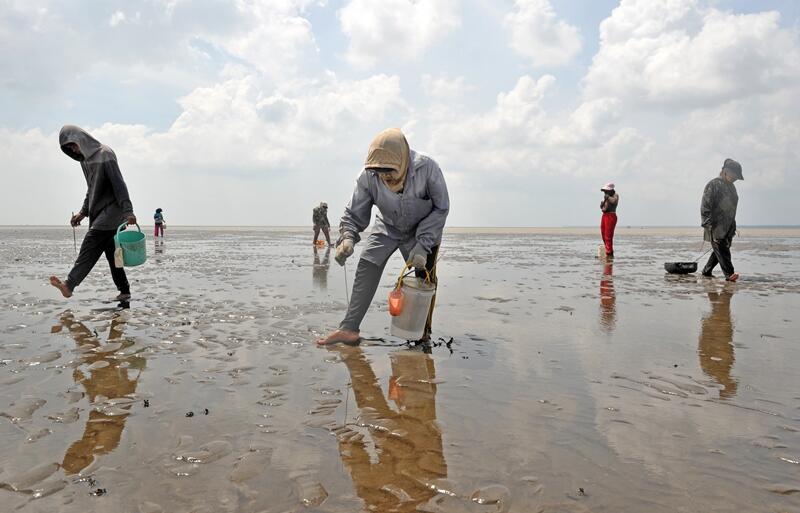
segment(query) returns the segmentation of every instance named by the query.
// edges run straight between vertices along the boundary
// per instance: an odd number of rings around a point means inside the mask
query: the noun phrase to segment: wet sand
[[[64,277],[74,258],[70,228],[0,228],[0,503],[3,511],[240,512],[505,512],[707,512],[800,512],[800,336],[800,231],[746,229],[733,246],[734,261],[743,278],[737,285],[698,276],[665,276],[663,261],[695,259],[700,240],[695,231],[619,230],[613,266],[595,259],[599,235],[572,231],[450,230],[443,241],[432,351],[428,354],[389,337],[385,298],[402,264],[397,256],[390,262],[376,301],[363,326],[363,336],[376,338],[357,347],[316,348],[313,340],[338,324],[345,307],[344,273],[324,248],[314,252],[308,231],[251,228],[172,230],[163,245],[148,238],[149,262],[128,272],[134,295],[128,309],[104,300],[116,294],[103,261],[68,301],[46,282],[52,272]],[[347,264],[351,286],[356,259]]]

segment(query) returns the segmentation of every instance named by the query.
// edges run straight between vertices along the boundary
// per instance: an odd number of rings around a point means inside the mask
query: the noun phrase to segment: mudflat
[[[693,260],[701,253],[698,229],[618,229],[613,264],[596,259],[599,233],[573,229],[448,230],[442,245],[433,345],[425,349],[388,336],[387,295],[403,264],[394,256],[361,331],[365,339],[359,347],[316,348],[314,340],[337,325],[345,310],[345,271],[352,286],[355,257],[344,270],[333,261],[333,251],[312,247],[310,230],[254,228],[169,229],[164,244],[148,238],[148,263],[127,271],[134,297],[128,305],[106,301],[116,295],[104,258],[68,301],[47,283],[49,274],[65,277],[74,257],[71,228],[0,228],[0,503],[3,511],[238,512],[439,512],[800,511],[800,230],[744,228],[731,249],[740,281],[664,274],[663,262]]]

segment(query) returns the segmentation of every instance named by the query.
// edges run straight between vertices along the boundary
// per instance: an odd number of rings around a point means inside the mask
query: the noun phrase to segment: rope
[[[710,252],[713,248],[714,247],[711,247],[703,253],[694,260],[694,262],[698,262],[701,258]],[[701,251],[705,243],[705,241],[704,239],[701,243],[701,245],[698,251]]]
[[[73,232],[74,251],[77,255],[77,250],[76,233],[76,229],[74,225],[72,225],[72,222],[70,223],[72,226]],[[74,212],[71,212],[72,216],[74,217]]]
[[[345,289],[347,304],[349,307],[349,287],[348,283],[347,274],[346,261],[343,265],[344,273]]]

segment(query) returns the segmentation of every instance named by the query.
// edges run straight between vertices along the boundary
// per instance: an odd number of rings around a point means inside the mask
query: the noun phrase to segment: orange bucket
[[[404,294],[402,290],[398,287],[391,291],[388,297],[389,311],[390,315],[394,317],[398,316],[402,313],[404,304]]]

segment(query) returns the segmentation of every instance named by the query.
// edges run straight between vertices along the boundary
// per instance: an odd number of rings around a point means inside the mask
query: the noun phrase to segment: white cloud
[[[458,58],[434,63],[433,45],[460,24],[462,6],[465,25],[476,29],[474,4],[437,0],[348,1],[338,13],[309,0],[163,0],[126,3],[115,27],[109,27],[116,8],[89,10],[89,18],[53,0],[7,3],[9,16],[0,19],[0,107],[16,109],[17,121],[0,121],[0,167],[14,170],[9,186],[0,190],[0,222],[57,222],[84,193],[79,169],[57,149],[57,127],[64,122],[84,123],[84,111],[93,109],[91,132],[116,150],[138,209],[170,205],[172,223],[245,223],[282,224],[304,222],[309,198],[344,205],[373,133],[389,126],[403,126],[413,148],[430,153],[444,168],[451,190],[453,224],[553,224],[594,222],[597,207],[591,195],[600,184],[613,178],[624,192],[626,223],[696,223],[697,194],[727,156],[743,162],[742,213],[757,212],[757,220],[779,222],[800,186],[791,166],[800,160],[800,87],[797,36],[776,13],[735,14],[717,9],[718,2],[679,0],[623,1],[601,25],[600,48],[581,84],[566,83],[581,69],[569,67],[559,81],[547,74],[524,75],[509,83],[508,67],[476,70]],[[151,114],[117,113],[84,91],[74,94],[76,77],[112,77],[97,89],[124,98],[140,85],[164,105],[173,102],[177,111],[154,122]],[[359,65],[410,60],[387,74],[336,70],[342,63],[316,47],[338,39],[330,34],[340,26],[348,37],[348,59]],[[519,2],[513,14],[522,27],[550,26],[554,35],[539,38],[547,44],[560,41],[560,21],[546,3]],[[504,65],[509,54],[498,17],[480,16],[480,24],[495,24],[486,34],[485,47]],[[41,208],[31,210],[22,191],[42,191]],[[552,65],[566,55],[542,57],[541,49],[529,62]],[[534,13],[538,26],[523,14],[534,5],[545,6]],[[27,112],[51,112],[29,123]],[[38,88],[48,87],[46,94],[21,96]],[[57,110],[69,101],[75,108]],[[329,26],[313,33],[326,19]]]
[[[556,144],[571,145],[576,146],[589,143],[596,142],[598,137],[608,130],[608,128],[621,118],[619,110],[619,100],[612,98],[602,98],[583,102],[577,109],[570,114],[568,122],[563,125],[553,126],[550,136],[552,142]]]
[[[318,79],[292,83],[294,87],[271,89],[268,81],[255,74],[239,76],[212,86],[198,88],[180,100],[182,112],[168,129],[158,132],[145,126],[107,123],[99,127],[85,127],[92,135],[115,150],[139,215],[145,207],[168,199],[176,213],[173,218],[178,223],[243,223],[280,224],[281,213],[302,208],[311,182],[330,192],[334,184],[342,198],[351,191],[352,180],[366,152],[368,142],[380,128],[400,125],[408,117],[397,76],[376,75],[363,80],[343,80],[330,73]],[[34,212],[16,215],[27,210],[23,195],[2,197],[7,222],[48,223],[63,217],[66,197],[79,206],[84,181],[76,164],[58,150],[57,133],[43,134],[39,129],[22,132],[0,130],[0,154],[5,162],[14,162],[19,178],[15,183],[23,190],[52,192],[53,197]],[[205,205],[222,202],[230,208],[224,213],[206,209]],[[259,210],[259,219],[247,220],[244,213]],[[271,176],[272,183],[282,183],[278,192],[266,186]],[[259,193],[273,198],[265,206]]]
[[[403,111],[403,105],[398,77],[379,75],[358,81],[339,80],[335,75],[328,75],[325,79],[300,83],[284,91],[275,90],[268,92],[268,85],[255,75],[245,75],[208,87],[198,88],[180,100],[182,112],[170,127],[161,133],[139,125],[106,124],[95,130],[94,134],[143,171],[152,168],[168,174],[188,172],[214,176],[222,170],[233,171],[242,176],[276,172],[297,166],[320,165],[339,152],[332,152],[331,147],[353,145],[360,148],[371,135],[368,126],[377,131],[389,111]]]
[[[0,85],[30,94],[37,91],[47,94],[58,88],[66,89],[81,77],[100,70],[108,77],[124,81],[169,81],[190,90],[215,70],[207,52],[197,50],[202,46],[229,54],[247,65],[276,77],[297,74],[306,62],[313,62],[317,50],[311,26],[303,12],[313,3],[309,0],[239,0],[228,2],[201,0],[170,0],[130,3],[130,11],[99,8],[83,0],[68,4],[54,0],[32,0],[8,5],[0,20],[0,66],[4,71]]]
[[[505,17],[505,25],[510,30],[511,46],[518,54],[529,59],[537,66],[561,66],[567,64],[580,52],[582,44],[579,29],[558,18],[549,0],[515,0],[515,10]]]
[[[2,207],[0,219],[2,224],[47,224],[62,223],[66,226],[70,210],[79,210],[85,191],[85,183],[79,168],[58,149],[58,134],[44,134],[39,128],[28,130],[18,131],[0,128],[0,161],[5,169],[14,169],[13,176],[4,174],[7,184],[0,192]]]
[[[556,79],[548,74],[537,79],[526,75],[521,77],[510,91],[498,94],[496,104],[489,111],[476,113],[467,108],[458,111],[431,109],[432,116],[426,120],[432,127],[432,140],[436,153],[452,165],[456,172],[471,175],[485,175],[489,170],[496,183],[509,183],[512,188],[520,186],[516,180],[520,177],[533,180],[538,176],[551,174],[564,176],[589,174],[595,176],[617,174],[629,168],[649,146],[647,139],[633,128],[615,126],[618,116],[615,100],[607,100],[583,104],[566,117],[558,112],[547,112],[547,97],[557,90]],[[625,164],[618,161],[624,150],[630,151]],[[586,166],[585,162],[592,162],[592,166]]]
[[[800,133],[800,108],[795,100],[800,92],[800,42],[795,31],[781,27],[779,12],[740,14],[723,11],[702,0],[624,0],[600,26],[600,47],[584,79],[583,104],[572,114],[575,123],[558,135],[563,141],[582,133],[612,133],[623,120],[635,127],[647,142],[617,140],[617,150],[608,151],[609,163],[617,162],[623,169],[628,151],[641,153],[633,162],[628,159],[628,168],[645,169],[649,180],[622,175],[619,180],[633,186],[643,200],[660,201],[667,190],[677,194],[675,206],[690,212],[696,210],[693,197],[686,199],[684,191],[697,189],[720,168],[726,156],[741,161],[746,172],[745,191],[775,191],[789,183],[798,186],[790,168],[800,157],[795,135]],[[586,114],[596,119],[586,131],[579,119]],[[775,215],[776,209],[761,200],[760,209]]]
[[[296,1],[286,0],[276,2],[268,0],[238,0],[237,7],[239,13],[245,21],[244,27],[234,32],[213,37],[212,39],[232,54],[249,63],[261,71],[275,76],[295,74],[308,59],[310,54],[316,53],[317,49],[311,25],[309,21],[301,15],[302,10],[309,2],[300,0]]]
[[[459,4],[454,0],[350,0],[338,13],[342,30],[349,40],[349,45],[346,55],[347,59],[354,65],[366,67],[372,66],[381,61],[407,60],[418,56],[436,42],[460,25]]]
[[[114,27],[118,25],[126,20],[126,16],[124,12],[120,11],[115,11],[111,16],[109,22],[109,26]]]
[[[426,95],[442,100],[457,101],[466,93],[476,90],[475,86],[468,83],[466,79],[462,76],[454,77],[449,77],[443,74],[435,76],[428,74],[424,74],[421,81]]]
[[[707,106],[754,94],[770,93],[800,80],[800,50],[796,31],[780,28],[778,12],[734,14],[703,6],[696,0],[623,0],[610,17],[602,22],[600,48],[585,79],[586,96],[590,98],[609,96],[624,98],[629,102],[672,105],[681,108]]]

